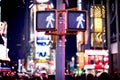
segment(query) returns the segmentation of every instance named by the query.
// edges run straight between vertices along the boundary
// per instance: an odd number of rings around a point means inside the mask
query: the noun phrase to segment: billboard
[[[36,50],[35,59],[37,59],[44,60],[49,59],[50,55],[50,50],[49,43],[51,39],[51,36],[49,35],[45,35],[45,32],[37,32],[36,35],[36,47],[35,52]]]
[[[92,50],[88,49],[86,50],[85,51],[85,65],[84,69],[86,70],[87,69],[109,69],[109,64],[108,66],[109,59],[109,55],[108,50]]]
[[[36,59],[48,60],[50,56],[50,48],[47,46],[41,46],[37,45],[36,47],[36,51],[35,58]]]

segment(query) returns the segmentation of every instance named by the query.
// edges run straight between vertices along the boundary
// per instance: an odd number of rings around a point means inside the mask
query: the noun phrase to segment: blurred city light
[[[39,3],[44,3],[49,2],[49,0],[35,0]]]

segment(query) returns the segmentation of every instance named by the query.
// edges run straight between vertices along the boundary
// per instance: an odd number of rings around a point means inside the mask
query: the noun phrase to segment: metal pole
[[[59,34],[57,37],[56,52],[56,78],[55,76],[56,80],[65,80],[65,35],[60,36]],[[58,23],[56,24],[58,24],[57,28],[58,26],[57,32],[61,32],[64,33],[65,32],[64,19],[63,20],[64,16],[63,13],[58,13]],[[63,9],[63,0],[56,0],[57,4],[57,9],[59,9],[59,10]]]
[[[113,64],[111,51],[110,44],[111,44],[110,41],[110,8],[109,10],[110,3],[109,5],[110,1],[111,0],[107,0],[106,5],[107,12],[106,10],[107,16],[106,15],[107,19],[107,41],[108,43],[107,44],[109,52],[109,72],[110,74],[113,70],[113,69],[112,62]]]
[[[118,0],[115,0],[115,7],[116,11],[115,9],[116,21],[116,34],[117,44],[118,48],[116,49],[118,49],[117,58],[117,67],[119,71],[120,69],[120,61],[119,63],[120,59],[120,53],[119,44],[120,46],[119,39],[119,27],[118,23],[119,25],[118,18]]]

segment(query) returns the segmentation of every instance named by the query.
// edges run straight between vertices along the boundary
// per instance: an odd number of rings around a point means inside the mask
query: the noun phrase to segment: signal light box
[[[51,31],[56,29],[56,11],[40,11],[36,12],[36,30],[39,30],[37,31],[42,30],[47,31]]]
[[[67,26],[67,31],[85,31],[86,29],[86,12],[84,11],[70,11],[70,9],[67,13],[67,24],[68,28]]]

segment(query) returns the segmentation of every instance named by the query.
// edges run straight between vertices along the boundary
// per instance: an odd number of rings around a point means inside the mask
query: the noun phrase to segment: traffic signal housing
[[[42,30],[47,31],[51,31],[56,30],[56,11],[54,10],[52,11],[37,11],[36,14],[36,30],[39,31],[40,30],[41,31]]]
[[[85,31],[86,29],[86,20],[87,22],[86,17],[86,11],[76,11],[68,10],[67,13],[67,31]]]

